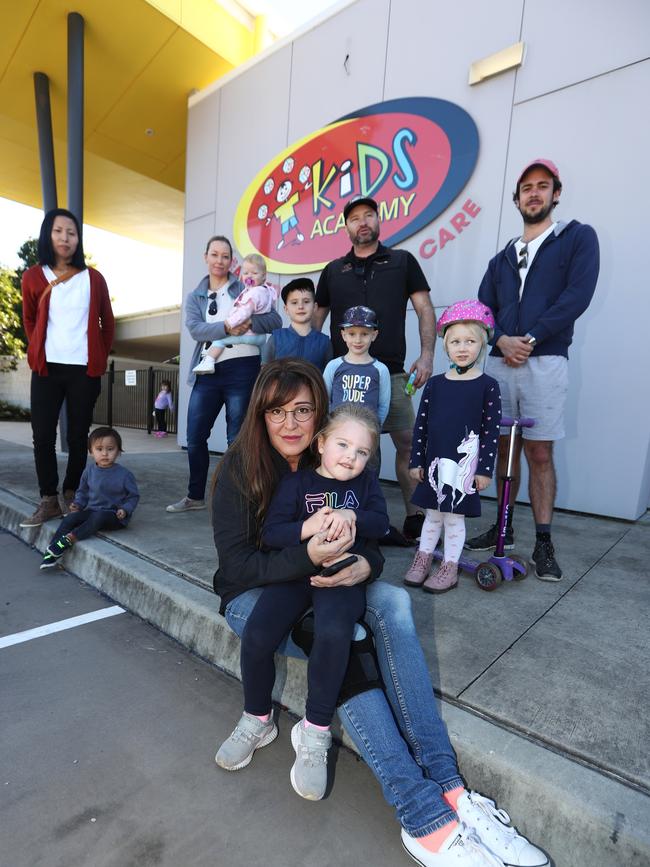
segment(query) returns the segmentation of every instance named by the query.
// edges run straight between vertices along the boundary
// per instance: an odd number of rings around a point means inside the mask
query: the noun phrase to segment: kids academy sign
[[[234,226],[235,242],[241,255],[258,252],[267,258],[269,270],[279,273],[303,273],[322,269],[327,262],[344,254],[349,245],[344,226],[343,209],[349,198],[369,195],[378,201],[383,243],[391,247],[426,226],[451,204],[465,186],[474,169],[478,154],[478,132],[473,120],[462,108],[448,101],[431,98],[405,98],[374,104],[352,113],[294,143],[267,164],[251,182],[238,205]]]

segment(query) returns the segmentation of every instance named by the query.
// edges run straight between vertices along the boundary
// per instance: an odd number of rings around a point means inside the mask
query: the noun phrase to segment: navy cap
[[[343,210],[344,220],[347,220],[350,213],[353,209],[359,205],[366,205],[372,209],[376,213],[378,213],[378,207],[377,203],[373,198],[358,196],[346,203]]]
[[[379,328],[375,311],[365,306],[356,306],[347,309],[344,314],[343,319],[339,327],[343,329],[353,327],[363,327],[377,330]]]

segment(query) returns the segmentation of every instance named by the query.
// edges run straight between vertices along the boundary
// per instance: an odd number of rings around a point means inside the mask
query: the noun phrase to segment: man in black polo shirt
[[[420,389],[432,374],[435,336],[435,313],[429,296],[430,288],[420,266],[414,256],[407,251],[387,248],[379,242],[378,204],[370,197],[349,200],[344,209],[345,226],[353,246],[347,255],[328,264],[321,274],[316,293],[317,308],[314,319],[315,328],[321,329],[330,311],[332,316],[331,335],[334,358],[347,352],[338,327],[347,308],[361,305],[369,307],[376,312],[379,325],[378,335],[372,346],[372,355],[387,366],[391,375],[391,405],[382,431],[390,434],[396,449],[396,475],[403,494],[406,510],[403,532],[409,543],[419,537],[424,516],[410,502],[414,486],[408,472],[414,416],[410,398],[404,391],[410,373],[416,372],[415,387]],[[409,298],[418,317],[421,348],[419,357],[411,366],[407,374],[404,370],[406,350],[405,327],[407,303]],[[393,528],[386,541],[395,544],[405,544],[402,535]]]

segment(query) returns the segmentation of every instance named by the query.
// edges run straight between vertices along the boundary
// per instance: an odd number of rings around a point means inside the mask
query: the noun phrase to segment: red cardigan
[[[26,270],[22,277],[23,315],[23,326],[29,342],[27,357],[31,370],[43,376],[48,374],[45,353],[45,344],[49,312],[50,293],[39,303],[48,282],[40,265],[35,265]],[[114,318],[106,283],[102,275],[93,268],[88,268],[90,279],[90,297],[88,321],[88,376],[99,377],[106,371],[108,355],[112,345],[114,333]]]

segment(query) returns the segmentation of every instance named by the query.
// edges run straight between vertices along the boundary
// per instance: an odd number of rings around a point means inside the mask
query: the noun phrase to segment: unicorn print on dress
[[[466,496],[475,493],[473,481],[478,464],[479,442],[479,436],[471,430],[461,442],[456,451],[464,456],[458,462],[448,458],[436,458],[431,462],[428,472],[428,480],[436,494],[439,506],[447,499],[447,493],[442,493],[445,486],[451,487],[451,505],[452,511],[459,505]],[[456,499],[457,491],[460,496]]]

